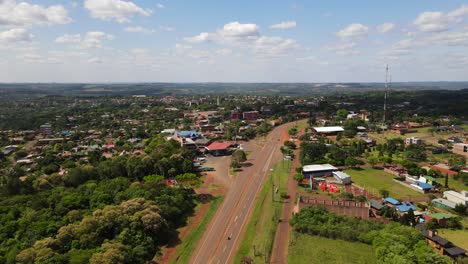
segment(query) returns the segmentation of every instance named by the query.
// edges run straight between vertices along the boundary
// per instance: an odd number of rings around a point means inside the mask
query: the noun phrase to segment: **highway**
[[[190,263],[200,264],[211,263],[217,264],[226,263],[233,263],[240,241],[243,237],[246,225],[255,206],[255,199],[267,177],[272,166],[283,158],[279,149],[283,142],[282,141],[283,136],[294,123],[289,123],[277,127],[269,133],[265,140],[260,147],[251,148],[252,144],[250,144],[251,153],[247,161],[253,164],[249,167],[244,167],[242,171],[237,174],[222,204],[211,221],[207,229],[197,245],[195,250],[191,255]]]

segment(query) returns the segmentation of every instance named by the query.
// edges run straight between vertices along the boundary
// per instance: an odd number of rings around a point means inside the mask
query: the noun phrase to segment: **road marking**
[[[223,250],[223,252],[225,252],[227,248],[227,246],[225,246]]]
[[[236,222],[238,218],[238,216],[236,216],[234,222]]]

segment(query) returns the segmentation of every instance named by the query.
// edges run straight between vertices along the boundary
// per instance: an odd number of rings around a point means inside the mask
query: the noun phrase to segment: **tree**
[[[235,159],[240,163],[245,162],[247,159],[246,153],[242,150],[237,150],[232,154],[232,158]]]
[[[380,189],[379,192],[380,195],[385,198],[389,196],[389,191],[385,189]]]
[[[298,173],[293,176],[294,180],[296,180],[298,183],[299,184],[301,183],[304,177],[302,174]]]
[[[464,167],[466,163],[466,158],[463,156],[457,155],[453,155],[449,158],[448,163],[451,168],[452,169],[457,170],[457,171]]]
[[[293,126],[295,127],[291,127],[288,131],[289,135],[293,137],[297,136],[298,130],[297,132],[297,127]]]
[[[444,187],[447,188],[448,188],[448,174],[445,175]]]
[[[461,203],[458,204],[457,203],[454,209],[455,212],[462,216],[466,215],[467,213],[467,207],[465,206]]]
[[[367,160],[369,164],[373,167],[375,167],[375,166],[378,162],[378,158],[374,156],[370,156]]]
[[[348,111],[345,109],[340,109],[338,110],[337,110],[336,114],[338,118],[342,119],[346,119],[348,114]]]
[[[350,156],[345,159],[345,165],[347,166],[354,167],[358,165],[362,165],[363,163],[362,161],[354,157]]]

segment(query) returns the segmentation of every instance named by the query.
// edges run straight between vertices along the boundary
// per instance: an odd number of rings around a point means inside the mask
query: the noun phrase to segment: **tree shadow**
[[[209,203],[215,199],[215,197],[211,194],[198,194],[197,196],[197,200],[204,204]]]
[[[249,167],[253,166],[253,163],[249,162],[246,162],[242,164],[242,167]]]

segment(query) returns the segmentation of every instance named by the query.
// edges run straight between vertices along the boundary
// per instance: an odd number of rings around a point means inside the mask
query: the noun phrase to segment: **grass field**
[[[450,241],[456,245],[467,250],[468,250],[468,229],[460,230],[440,229],[438,229],[439,235],[444,238]]]
[[[424,194],[411,189],[400,184],[392,180],[395,176],[384,171],[370,168],[365,169],[359,169],[345,170],[351,177],[353,182],[360,186],[365,188],[369,192],[378,195],[380,189],[385,189],[390,192],[390,196],[397,199],[409,197],[419,197],[424,196]]]
[[[289,172],[289,161],[283,161],[275,165],[274,169],[262,188],[260,193],[257,198],[255,207],[252,215],[248,223],[247,227],[234,263],[240,263],[243,256],[249,256],[254,258],[255,263],[263,263],[266,255],[268,261],[273,245],[278,222],[283,204],[280,201],[280,193],[287,191],[287,180]],[[272,179],[278,191],[274,193],[275,202],[272,201]],[[254,245],[256,248],[256,256],[254,256]]]
[[[188,263],[190,256],[198,242],[201,237],[205,231],[209,222],[214,215],[217,209],[223,200],[223,196],[219,196],[212,200],[210,204],[207,212],[204,218],[200,224],[196,228],[191,231],[178,247],[177,251],[174,258],[172,259],[170,263]]]
[[[461,181],[454,180],[452,177],[449,177],[448,184],[450,188],[453,188],[457,190],[457,191],[466,190],[468,191],[468,186],[464,185]],[[440,178],[441,183],[444,184],[444,181],[446,181],[442,178]]]
[[[376,263],[373,251],[372,246],[361,243],[344,241],[342,240],[336,240],[315,236],[293,233],[293,244],[289,246],[288,255],[288,263],[293,264],[312,264],[316,263],[318,264],[325,263],[329,264],[354,263]]]

